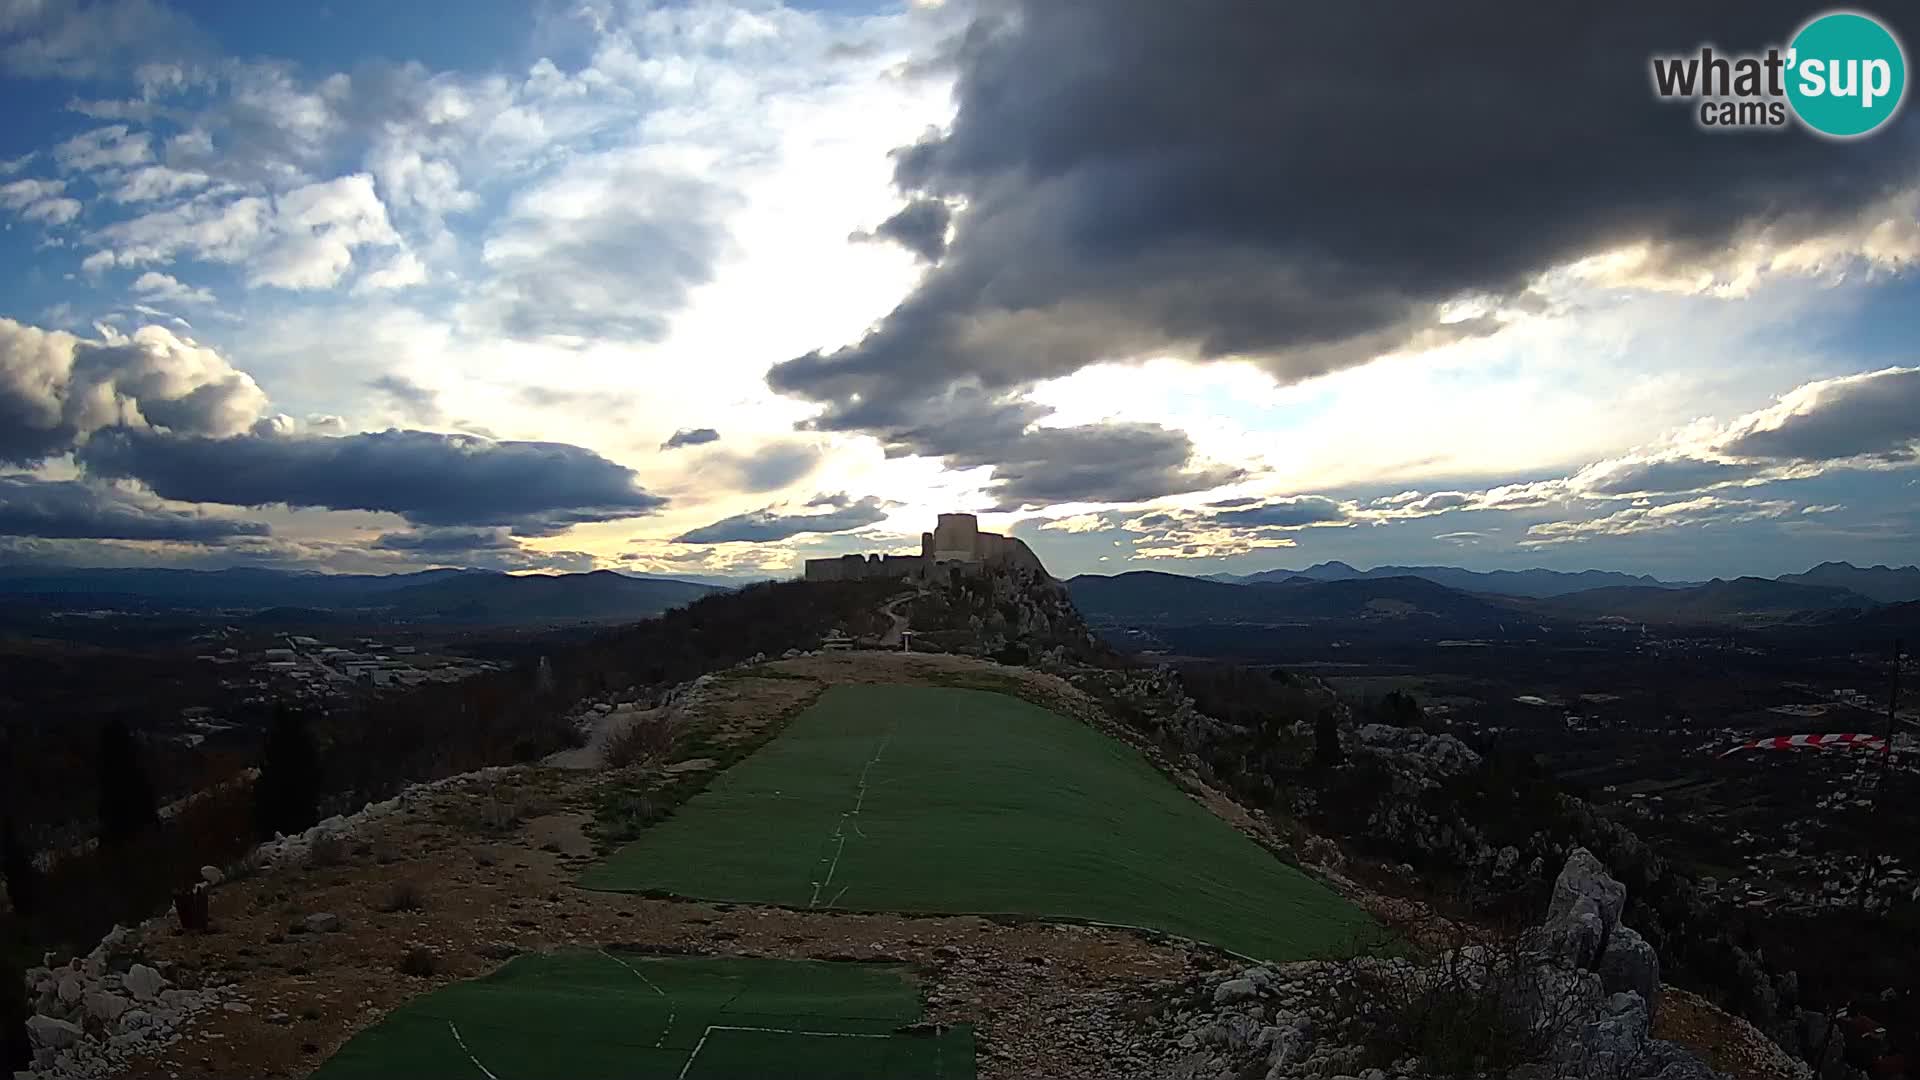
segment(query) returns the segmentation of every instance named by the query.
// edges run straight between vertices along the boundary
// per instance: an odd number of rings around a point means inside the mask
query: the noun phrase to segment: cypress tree
[[[33,915],[37,909],[38,889],[38,872],[17,830],[13,819],[9,816],[0,826],[0,865],[6,877],[6,889],[10,905],[17,915],[24,917]]]
[[[319,820],[320,780],[318,754],[306,716],[301,710],[282,705],[277,708],[264,749],[261,770],[254,788],[256,823],[262,838],[271,838],[275,833],[290,834],[301,832]]]
[[[114,718],[102,730],[98,760],[99,780],[98,790],[100,838],[103,845],[116,846],[124,843],[145,829],[158,823],[157,803],[152,783],[140,758],[138,747],[131,732],[123,721]]]

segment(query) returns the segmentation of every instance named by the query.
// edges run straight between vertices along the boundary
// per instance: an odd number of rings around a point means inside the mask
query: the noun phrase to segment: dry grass
[[[650,765],[663,761],[672,753],[678,732],[676,722],[665,716],[638,717],[610,735],[603,747],[603,757],[607,766],[613,768],[625,768]]]

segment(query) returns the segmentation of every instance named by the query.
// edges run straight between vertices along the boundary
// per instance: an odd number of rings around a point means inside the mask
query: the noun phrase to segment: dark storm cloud
[[[1744,457],[1808,461],[1843,459],[1870,455],[1893,459],[1912,458],[1920,435],[1920,368],[1894,368],[1810,385],[1786,415],[1766,421],[1770,426],[1753,428],[1720,445],[1720,450]]]
[[[168,508],[112,487],[91,485],[76,481],[47,481],[24,476],[0,476],[0,536],[78,539],[155,540],[213,543],[236,537],[265,537],[271,532],[265,523],[224,519]]]
[[[690,531],[675,538],[675,543],[710,544],[733,542],[760,543],[781,540],[805,533],[832,533],[849,531],[882,521],[888,515],[884,505],[878,498],[870,496],[835,507],[824,514],[802,515],[785,514],[774,506],[730,517]],[[822,504],[820,499],[807,503],[809,507]]]
[[[998,510],[1067,502],[1141,502],[1167,495],[1212,488],[1244,478],[1243,470],[1217,466],[1193,467],[1191,442],[1184,433],[1152,424],[1110,424],[1075,427],[1037,428],[1005,443],[947,457],[955,467],[993,464],[995,481],[987,490],[999,500]]]
[[[634,472],[582,447],[559,443],[499,442],[470,436],[399,430],[334,437],[265,437],[248,435],[225,439],[185,437],[141,430],[118,429],[97,434],[75,457],[92,476],[137,478],[167,499],[245,506],[274,505],[393,512],[416,524],[435,526],[508,525],[519,535],[549,535],[575,524],[625,519],[648,514],[667,501],[638,487]]]
[[[1009,395],[1101,360],[1152,354],[1252,358],[1281,380],[1296,380],[1402,349],[1492,332],[1492,320],[1441,323],[1439,305],[1463,294],[1513,295],[1546,269],[1629,242],[1649,241],[1664,264],[1683,265],[1722,251],[1746,229],[1766,226],[1781,243],[1827,230],[1913,180],[1913,111],[1873,138],[1838,144],[1795,132],[1716,136],[1697,130],[1687,107],[1653,100],[1648,57],[1702,44],[1739,51],[1782,42],[1810,12],[1803,3],[1632,6],[1468,4],[1398,6],[1250,4],[1236,0],[1072,2],[990,2],[958,51],[957,115],[951,127],[897,153],[896,182],[909,198],[965,205],[943,257],[900,305],[858,344],[777,363],[767,377],[773,389],[824,405],[816,427],[874,433],[896,453],[946,454],[955,436],[926,434],[956,389],[1018,413]]]
[[[868,233],[855,233],[852,238],[857,241],[890,241],[898,244],[928,263],[938,263],[946,250],[948,229],[952,216],[950,208],[938,199],[916,199]]]
[[[661,450],[668,450],[714,442],[719,440],[720,434],[713,428],[701,428],[689,429],[683,428],[677,430],[659,446]]]
[[[398,374],[387,374],[369,380],[366,385],[384,398],[399,413],[423,423],[438,423],[442,415],[436,392]]]
[[[1229,527],[1283,527],[1288,528],[1347,521],[1349,514],[1338,502],[1323,496],[1297,496],[1247,508],[1222,511],[1211,516],[1212,523]]]

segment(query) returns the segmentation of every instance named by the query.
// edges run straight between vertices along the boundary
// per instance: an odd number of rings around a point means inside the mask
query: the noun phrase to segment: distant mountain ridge
[[[1848,621],[1885,608],[1876,600],[1844,587],[1751,577],[1692,584],[1610,585],[1542,596],[1465,590],[1417,575],[1380,576],[1380,568],[1364,574],[1337,562],[1309,568],[1332,579],[1280,571],[1225,581],[1142,571],[1111,576],[1083,575],[1066,582],[1075,602],[1092,618],[1111,623],[1170,626],[1215,623],[1278,624],[1304,621],[1394,623],[1411,630],[1423,626],[1452,635],[1537,622],[1571,625],[1606,618],[1665,624],[1720,624]],[[1895,579],[1875,574],[1870,580],[1892,585]],[[1630,576],[1590,572],[1598,576],[1639,580]],[[1472,574],[1467,580],[1480,581],[1495,575]],[[1580,579],[1586,575],[1564,574],[1561,579]]]
[[[1843,588],[1882,603],[1896,603],[1920,600],[1920,566],[1889,567],[1884,565],[1857,567],[1847,562],[1824,562],[1801,574],[1783,575],[1774,580],[1789,583]]]
[[[1480,597],[1413,576],[1327,581],[1304,579],[1243,585],[1148,571],[1136,571],[1115,576],[1081,575],[1065,582],[1074,602],[1088,616],[1105,621],[1168,624],[1184,622],[1424,621],[1464,628],[1513,621],[1521,613],[1493,598]]]
[[[1208,575],[1213,580],[1249,583],[1303,577],[1318,581],[1415,577],[1464,591],[1541,598],[1609,586],[1628,586],[1662,588],[1688,588],[1700,582],[1667,582],[1649,576],[1594,570],[1571,572],[1537,569],[1478,572],[1455,567],[1382,565],[1363,571],[1337,560],[1320,563],[1299,571],[1279,569],[1247,575]]]
[[[555,620],[608,620],[645,618],[722,589],[718,586],[669,578],[631,575],[602,570],[584,574],[512,575],[495,571],[446,569],[394,575],[334,575],[247,568],[206,571],[151,568],[90,568],[84,569],[0,568],[0,595],[51,597],[98,597],[102,607],[135,601],[199,610],[232,608],[339,613],[362,610],[410,620],[506,623]]]

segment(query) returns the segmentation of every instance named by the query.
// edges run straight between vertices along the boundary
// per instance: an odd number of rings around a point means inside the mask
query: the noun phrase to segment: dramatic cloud
[[[782,540],[801,534],[845,532],[877,523],[887,518],[887,509],[880,499],[868,497],[848,502],[843,497],[838,500],[812,500],[807,507],[839,503],[822,514],[789,514],[776,507],[769,507],[724,519],[675,537],[676,543],[709,544],[740,542],[759,543]]]
[[[1646,460],[1611,460],[1587,467],[1569,481],[1574,488],[1600,495],[1665,494],[1692,492],[1747,479],[1760,471],[1758,466],[1683,456]]]
[[[508,528],[497,527],[485,528],[430,528],[380,534],[372,546],[385,550],[417,552],[433,554],[448,554],[487,550],[516,550],[519,546]]]
[[[713,428],[701,428],[689,429],[683,428],[677,430],[659,446],[662,451],[714,442],[719,440],[720,434]]]
[[[1243,509],[1227,510],[1211,515],[1211,520],[1218,525],[1232,527],[1241,526],[1264,527],[1301,527],[1319,524],[1343,523],[1349,519],[1348,510],[1335,500],[1322,496],[1297,496]]]
[[[0,535],[68,539],[86,538],[155,541],[217,542],[235,537],[269,536],[270,528],[262,523],[232,520],[162,507],[154,500],[138,496],[114,487],[71,481],[51,481],[16,475],[0,476]]]
[[[958,51],[957,113],[950,128],[898,152],[895,181],[911,199],[963,206],[943,255],[910,295],[858,344],[777,364],[768,375],[773,389],[822,404],[817,427],[868,432],[918,453],[938,453],[937,439],[917,438],[933,403],[958,388],[995,401],[1100,361],[1150,356],[1252,359],[1284,382],[1496,330],[1498,313],[1554,267],[1637,244],[1653,266],[1682,268],[1708,263],[1757,233],[1777,247],[1860,225],[1914,185],[1915,113],[1876,138],[1836,144],[1794,130],[1763,138],[1707,138],[1684,109],[1659,106],[1648,89],[1648,56],[1712,42],[1733,52],[1779,41],[1805,19],[1805,5],[1776,0],[1728,9],[1678,5],[1632,9],[1423,5],[1396,11],[1390,38],[1367,7],[1116,0],[1105,3],[989,2]],[[1482,314],[1455,319],[1453,301],[1474,297]],[[1579,41],[1578,55],[1533,43]]]
[[[629,519],[651,513],[666,501],[639,488],[634,472],[581,447],[558,443],[500,442],[471,436],[400,430],[336,437],[247,435],[224,439],[180,436],[131,428],[98,433],[75,456],[91,476],[139,479],[162,497],[191,502],[393,512],[416,524],[434,526],[504,525],[520,535],[550,535],[575,524]]]
[[[992,465],[994,482],[988,489],[1003,509],[1067,502],[1141,502],[1167,495],[1212,488],[1243,478],[1244,471],[1224,466],[1194,466],[1192,442],[1183,432],[1151,424],[1111,424],[1074,427],[1037,428],[997,445],[990,443],[949,456],[948,462],[960,468]]]
[[[0,319],[0,462],[28,466],[68,451],[98,429],[114,426],[163,428],[179,434],[223,436],[245,432],[263,412],[268,398],[247,374],[235,370],[219,355],[158,327],[144,327],[132,335],[91,341]]]
[[[946,204],[936,199],[916,199],[869,233],[856,233],[852,238],[857,241],[885,240],[897,243],[928,263],[937,263],[945,253],[952,212]]]
[[[1783,396],[1776,405],[1741,420],[1732,436],[1718,445],[1723,452],[1744,457],[1799,461],[1840,460],[1868,456],[1891,460],[1912,460],[1920,439],[1920,368],[1887,368],[1880,371],[1808,383]]]

